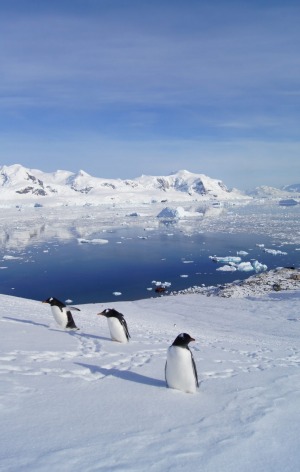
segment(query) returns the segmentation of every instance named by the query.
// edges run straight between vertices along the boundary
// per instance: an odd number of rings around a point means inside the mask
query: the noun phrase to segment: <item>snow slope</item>
[[[0,295],[0,314],[1,338],[0,371],[1,392],[0,401],[0,469],[7,472],[45,472],[50,470],[80,472],[111,471],[152,472],[189,470],[207,472],[295,472],[299,470],[300,456],[299,448],[300,362],[299,321],[300,291],[270,293],[260,298],[232,298],[206,297],[200,294],[113,303],[113,307],[125,315],[133,339],[126,345],[110,341],[106,319],[100,319],[95,314],[110,305],[82,305],[74,317],[81,330],[77,332],[65,332],[55,325],[49,307],[39,302]],[[188,394],[165,388],[164,369],[167,348],[179,332],[187,332],[197,339],[191,346],[195,359],[201,384],[198,394]]]

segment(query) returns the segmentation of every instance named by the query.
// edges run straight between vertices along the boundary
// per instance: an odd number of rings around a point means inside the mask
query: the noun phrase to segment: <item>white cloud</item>
[[[298,26],[299,6],[288,3],[280,7],[252,3],[245,5],[217,3],[191,2],[188,9],[185,2],[98,2],[76,3],[64,1],[50,3],[27,13],[24,8],[0,16],[0,39],[2,45],[0,67],[0,114],[2,146],[0,156],[3,163],[26,161],[27,167],[44,167],[51,158],[51,165],[75,170],[79,168],[113,177],[116,168],[126,177],[149,173],[163,174],[181,168],[204,173],[223,180],[229,186],[245,186],[266,183],[290,183],[300,173],[296,158],[299,154],[299,112],[295,102],[299,91],[300,71],[298,65],[300,31]],[[294,162],[290,167],[285,164],[287,160]]]

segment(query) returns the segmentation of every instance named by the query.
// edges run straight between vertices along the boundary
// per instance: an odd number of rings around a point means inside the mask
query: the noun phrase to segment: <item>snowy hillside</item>
[[[269,199],[279,200],[279,199],[295,197],[300,200],[300,189],[298,185],[292,185],[286,186],[281,188],[281,189],[273,187],[267,186],[263,186],[257,187],[253,190],[247,192],[248,195],[256,198]]]
[[[299,193],[300,195],[300,184],[292,184],[290,185],[289,185],[282,187],[282,190],[285,191],[295,193]]]
[[[300,459],[298,413],[300,406],[300,346],[298,329],[300,298],[299,291],[274,293],[262,298],[227,299],[200,295],[187,295],[129,302],[119,302],[112,305],[125,315],[132,338],[128,345],[110,341],[106,320],[95,315],[110,305],[80,305],[81,312],[74,312],[74,318],[81,331],[67,332],[58,328],[52,317],[49,306],[39,302],[0,295],[0,310],[1,336],[0,459],[3,472],[47,472],[51,470],[63,472],[83,472],[117,471],[140,472],[148,469],[153,472],[172,471],[235,472],[298,472]],[[167,349],[179,332],[187,332],[197,340],[191,344],[201,384],[196,395],[165,388],[164,369]]]
[[[0,194],[2,202],[17,202],[23,204],[34,203],[42,205],[69,204],[90,204],[136,202],[146,202],[166,200],[172,201],[233,200],[247,198],[237,190],[229,190],[220,180],[212,179],[202,174],[194,174],[184,170],[168,176],[142,176],[132,180],[110,179],[96,178],[81,170],[77,173],[59,170],[54,173],[45,173],[39,170],[25,168],[20,165],[0,166]]]

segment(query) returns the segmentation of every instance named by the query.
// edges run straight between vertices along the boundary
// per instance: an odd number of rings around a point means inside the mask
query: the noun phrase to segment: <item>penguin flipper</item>
[[[82,311],[78,308],[73,306],[69,306],[67,307],[71,310]]]
[[[126,321],[124,317],[121,318],[121,323],[124,329],[124,331],[127,339],[128,341],[130,337],[131,337],[129,333],[128,327]]]
[[[199,384],[197,370],[193,355],[191,354],[192,361],[192,365],[195,378],[197,388],[198,386],[199,388]]]
[[[169,389],[169,386],[167,380],[167,373],[166,375],[167,369],[167,362],[166,360],[165,367],[165,377],[166,385]]]

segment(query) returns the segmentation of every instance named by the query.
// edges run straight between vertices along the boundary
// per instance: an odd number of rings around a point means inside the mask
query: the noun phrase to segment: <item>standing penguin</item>
[[[96,315],[101,315],[106,317],[108,322],[108,326],[110,331],[111,339],[118,342],[125,343],[129,341],[130,336],[127,325],[126,321],[123,315],[114,309],[106,309]]]
[[[187,345],[192,341],[196,340],[186,333],[180,333],[173,343],[168,349],[167,356],[167,360],[165,366],[165,376],[167,387],[183,391],[187,393],[195,393],[198,386],[199,387],[197,371],[194,359],[192,353]]]
[[[80,309],[73,307],[67,307],[64,303],[53,297],[51,297],[41,303],[46,303],[50,304],[52,313],[56,322],[60,327],[65,328],[77,330],[80,329],[76,325],[74,321],[73,317],[70,310],[75,310],[80,311]]]

